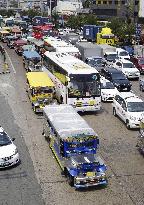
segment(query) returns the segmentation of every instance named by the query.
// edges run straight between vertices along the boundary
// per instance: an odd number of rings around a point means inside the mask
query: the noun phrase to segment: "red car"
[[[143,74],[144,74],[144,57],[132,57],[131,60],[136,67],[138,70],[139,68],[140,73]]]

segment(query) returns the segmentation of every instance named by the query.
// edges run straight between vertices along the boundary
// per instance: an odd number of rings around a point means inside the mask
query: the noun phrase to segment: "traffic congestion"
[[[21,128],[25,117],[30,131],[29,135],[32,135],[32,145],[27,136],[23,138],[28,148],[33,164],[35,173],[42,192],[42,197],[46,205],[49,204],[47,200],[50,198],[50,204],[72,204],[73,199],[78,204],[93,204],[95,200],[98,200],[98,204],[143,204],[144,194],[143,180],[144,132],[144,65],[143,48],[138,45],[130,45],[126,48],[117,46],[118,38],[113,34],[111,28],[92,25],[86,25],[78,32],[68,28],[56,30],[52,23],[44,23],[38,26],[13,19],[13,21],[3,25],[0,30],[0,52],[1,74],[4,74],[1,80],[2,86],[0,90],[8,101],[18,123]],[[22,166],[24,155],[18,154],[19,146],[14,145],[15,138],[10,138],[4,127],[0,127],[0,170],[5,171],[9,167],[13,168],[15,164]],[[68,194],[69,201],[62,198]],[[53,192],[57,195],[56,197],[50,196]],[[136,191],[136,195],[131,196],[133,191]],[[15,90],[11,91],[13,85]],[[39,154],[38,159],[34,158]],[[13,97],[11,92],[15,92]],[[105,195],[102,200],[101,195]],[[78,189],[80,192],[74,192]],[[15,101],[16,96],[19,98]],[[81,192],[81,188],[85,192]],[[83,196],[87,202],[84,201]]]

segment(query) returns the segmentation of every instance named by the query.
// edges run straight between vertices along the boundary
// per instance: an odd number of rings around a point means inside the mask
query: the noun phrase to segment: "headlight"
[[[130,119],[134,121],[137,119],[136,117],[132,116],[130,116]]]
[[[15,156],[18,152],[17,147],[14,152],[14,154]]]

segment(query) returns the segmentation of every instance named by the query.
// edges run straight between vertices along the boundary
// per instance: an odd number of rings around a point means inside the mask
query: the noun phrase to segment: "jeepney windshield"
[[[97,143],[98,145],[97,140],[98,139],[92,139],[94,140],[82,141],[83,142],[79,141],[69,142],[65,142],[65,149],[66,155],[76,154],[81,153],[96,153]]]
[[[100,85],[100,77],[98,73],[94,73],[92,74],[86,74],[70,75],[70,81],[68,85],[68,95],[70,98],[83,97],[89,97],[94,96],[92,97],[99,96],[100,96],[101,92]]]
[[[39,87],[41,88],[37,88],[33,89],[33,94],[46,94],[53,93],[53,89],[52,88],[44,87]]]

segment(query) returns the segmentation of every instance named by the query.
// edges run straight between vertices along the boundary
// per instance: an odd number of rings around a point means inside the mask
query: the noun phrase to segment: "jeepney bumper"
[[[92,187],[100,185],[107,185],[107,180],[105,174],[104,176],[96,177],[90,177],[92,178],[88,177],[80,178],[82,177],[76,177],[75,180],[74,187],[79,188]]]

